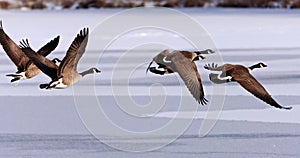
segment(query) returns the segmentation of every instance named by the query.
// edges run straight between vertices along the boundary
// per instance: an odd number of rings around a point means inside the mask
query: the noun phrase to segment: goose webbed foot
[[[40,89],[48,89],[49,85],[50,84],[41,84],[39,85]]]
[[[22,75],[16,74],[8,74],[5,76],[12,77],[22,77]]]
[[[17,80],[18,81],[21,79],[19,78],[13,78],[12,80],[11,78],[11,83],[14,83],[15,81],[15,84]]]

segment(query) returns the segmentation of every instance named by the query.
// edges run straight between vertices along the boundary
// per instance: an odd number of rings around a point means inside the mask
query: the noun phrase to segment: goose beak
[[[96,74],[97,73],[100,73],[101,71],[97,69],[95,69]]]
[[[268,66],[264,64],[261,64],[260,67],[263,68]]]

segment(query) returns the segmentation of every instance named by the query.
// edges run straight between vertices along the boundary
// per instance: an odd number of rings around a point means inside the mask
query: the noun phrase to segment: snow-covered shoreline
[[[179,9],[178,11],[183,13],[195,20],[207,30],[216,44],[217,48],[222,49],[230,49],[235,48],[240,49],[275,48],[299,48],[298,43],[300,37],[298,29],[300,24],[299,22],[300,10],[274,10],[252,9]],[[111,16],[122,13],[125,9],[105,9],[103,10],[53,11],[0,11],[5,30],[17,41],[23,38],[29,38],[33,46],[37,47],[57,35],[61,35],[62,38],[57,50],[64,51],[78,31],[84,27],[95,28],[105,20],[109,20]],[[146,8],[144,14],[153,15],[153,19],[156,15],[156,12],[148,13]],[[117,48],[120,49],[126,49],[126,45],[122,45]],[[161,18],[168,19],[168,15],[160,15]],[[158,39],[164,36],[164,34],[160,34]]]

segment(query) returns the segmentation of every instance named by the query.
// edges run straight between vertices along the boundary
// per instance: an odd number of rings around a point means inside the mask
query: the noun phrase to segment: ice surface
[[[292,111],[282,110],[276,110],[272,107],[263,110],[259,109],[243,110],[237,110],[223,111],[219,117],[218,119],[222,120],[237,121],[244,121],[263,122],[267,122],[272,123],[270,122],[277,123],[300,123],[300,118],[298,117],[299,109],[298,105],[293,105],[291,106],[295,106]],[[164,117],[169,118],[180,117],[184,119],[185,118],[190,118],[193,116],[191,112],[186,112],[179,116],[176,116],[177,112],[163,112],[158,114],[157,113],[156,117]],[[192,118],[199,119],[203,119],[206,117],[207,113],[214,113],[214,111],[210,112],[198,112],[196,116]]]

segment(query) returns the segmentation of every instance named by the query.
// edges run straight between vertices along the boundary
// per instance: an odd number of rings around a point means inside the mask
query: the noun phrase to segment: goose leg
[[[48,89],[47,86],[48,88],[49,84],[41,84],[39,85],[40,89]]]
[[[12,77],[22,77],[22,75],[18,74],[8,74],[5,76]]]

